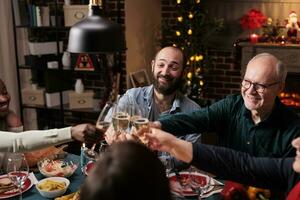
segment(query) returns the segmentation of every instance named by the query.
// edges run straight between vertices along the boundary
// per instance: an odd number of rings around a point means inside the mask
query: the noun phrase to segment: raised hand
[[[148,141],[148,145],[151,149],[170,153],[173,156],[177,159],[181,160],[185,162],[189,162],[191,161],[193,156],[192,153],[192,143],[185,141],[175,137],[175,136],[168,133],[159,129],[153,128],[152,127],[149,133],[144,133],[144,134]]]
[[[96,129],[94,125],[88,124],[81,124],[71,127],[71,134],[72,138],[78,141],[83,142],[90,143],[94,143],[99,141],[99,137],[103,137],[102,136],[98,136],[100,135],[96,133]]]

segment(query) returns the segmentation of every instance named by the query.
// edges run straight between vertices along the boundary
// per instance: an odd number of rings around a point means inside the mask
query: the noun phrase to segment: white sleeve
[[[56,129],[44,130],[37,130],[27,131],[20,133],[13,133],[4,131],[0,131],[0,152],[10,152],[14,151],[17,152],[21,152],[38,149],[40,148],[44,148],[49,146],[61,144],[67,142],[72,141],[71,134],[71,127],[67,127],[67,128]]]

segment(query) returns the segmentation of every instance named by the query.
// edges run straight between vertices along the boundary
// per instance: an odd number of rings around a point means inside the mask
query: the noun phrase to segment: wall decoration
[[[134,87],[141,87],[145,86],[150,85],[150,81],[145,69],[141,69],[143,70],[136,71],[138,72],[130,73],[130,79],[133,86]]]
[[[91,57],[90,58],[89,54],[79,54],[79,57],[78,55],[76,63],[75,68],[74,70],[83,71],[94,71],[95,68],[94,67]]]

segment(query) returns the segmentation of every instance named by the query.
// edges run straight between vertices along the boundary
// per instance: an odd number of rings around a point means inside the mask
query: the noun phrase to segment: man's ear
[[[151,62],[152,73],[154,70],[155,61],[153,59]]]

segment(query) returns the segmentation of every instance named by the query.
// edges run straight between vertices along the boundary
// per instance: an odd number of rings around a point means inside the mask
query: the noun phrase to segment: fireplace
[[[272,54],[282,61],[287,67],[288,72],[285,89],[279,96],[282,102],[286,105],[294,109],[298,113],[300,113],[300,86],[299,82],[300,78],[300,45],[292,44],[281,45],[279,44],[259,43],[253,44],[244,42],[240,42],[239,45],[241,49],[241,73],[244,74],[248,61],[254,56],[260,53],[266,52]]]

